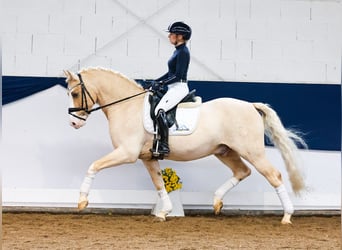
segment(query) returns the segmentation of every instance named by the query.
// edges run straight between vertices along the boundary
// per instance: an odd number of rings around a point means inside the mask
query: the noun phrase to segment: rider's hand
[[[151,88],[154,81],[150,80],[143,80],[141,81],[141,85],[142,85],[144,89],[150,89]]]
[[[162,82],[158,82],[154,81],[152,83],[151,90],[155,92],[158,91],[163,88]]]

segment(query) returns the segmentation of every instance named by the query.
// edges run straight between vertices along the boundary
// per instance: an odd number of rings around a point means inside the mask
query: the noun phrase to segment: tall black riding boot
[[[157,117],[157,121],[159,129],[160,137],[160,145],[158,151],[163,154],[169,154],[170,150],[169,149],[168,143],[169,135],[169,130],[167,122],[166,115],[165,111],[161,109],[162,110],[159,110]]]
[[[169,148],[168,144],[169,130],[166,117],[165,111],[161,109],[162,110],[159,110],[156,118],[158,129],[158,133],[160,137],[160,139],[154,141],[153,146],[152,152],[154,157],[161,158],[162,160],[163,156],[168,155],[170,151]]]

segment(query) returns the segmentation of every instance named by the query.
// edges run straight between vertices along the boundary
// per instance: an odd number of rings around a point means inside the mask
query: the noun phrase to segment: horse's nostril
[[[74,122],[71,123],[73,124],[71,125],[76,126],[76,123]]]

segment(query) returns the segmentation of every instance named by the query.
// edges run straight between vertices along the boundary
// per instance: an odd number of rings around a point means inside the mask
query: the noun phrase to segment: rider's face
[[[182,35],[178,35],[174,33],[169,33],[168,37],[171,44],[176,45],[177,45],[184,42],[183,37]]]
[[[177,43],[177,35],[173,33],[169,33],[168,37],[171,44],[176,45]]]

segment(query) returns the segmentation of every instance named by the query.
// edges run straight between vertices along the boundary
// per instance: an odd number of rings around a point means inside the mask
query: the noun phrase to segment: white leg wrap
[[[287,191],[283,183],[279,187],[275,188],[276,192],[277,193],[283,207],[285,213],[292,214],[293,214],[294,210],[294,208],[292,203],[290,199]]]
[[[162,206],[161,211],[170,212],[172,211],[172,204],[168,194],[166,190],[164,189],[158,191],[158,195],[160,198],[162,202]]]
[[[80,193],[83,195],[87,196],[89,194],[90,188],[96,173],[93,171],[88,170],[88,172],[84,179],[80,189]]]
[[[239,183],[239,180],[237,178],[233,177],[227,181],[220,187],[215,191],[215,199],[217,199],[221,200],[227,192]]]

